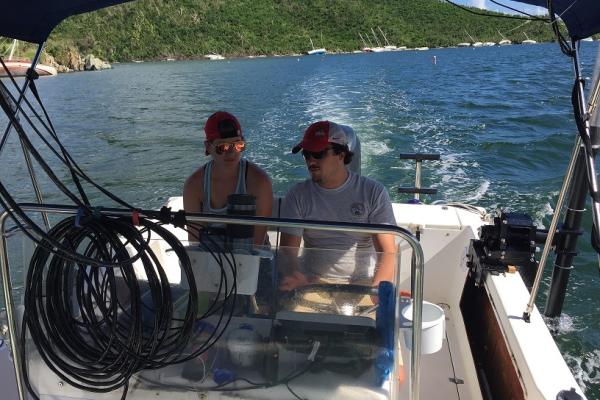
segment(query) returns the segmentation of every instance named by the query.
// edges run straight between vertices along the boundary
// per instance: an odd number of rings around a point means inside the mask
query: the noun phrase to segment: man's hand
[[[311,283],[311,280],[304,274],[298,271],[294,271],[292,274],[287,276],[282,279],[279,289],[283,291],[290,291],[295,289],[299,287],[305,286]]]

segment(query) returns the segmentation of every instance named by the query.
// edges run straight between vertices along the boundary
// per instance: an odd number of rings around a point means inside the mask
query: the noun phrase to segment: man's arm
[[[300,271],[298,260],[299,249],[302,239],[301,237],[285,233],[282,233],[280,241],[280,251],[283,256],[278,263],[278,269],[283,278],[281,280],[279,287],[280,290],[288,291],[306,285],[310,283],[306,275]]]
[[[373,243],[376,250],[379,254],[375,274],[373,281],[373,286],[377,286],[382,281],[387,281],[394,282],[395,269],[397,265],[397,257],[399,255],[395,241],[395,236],[391,234],[375,234],[373,237]]]

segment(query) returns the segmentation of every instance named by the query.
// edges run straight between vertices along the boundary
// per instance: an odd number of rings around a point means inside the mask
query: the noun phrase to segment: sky
[[[488,0],[455,0],[456,3],[475,7],[485,9],[507,13],[514,13],[510,10],[502,7],[495,4]],[[516,9],[521,10],[527,13],[536,15],[541,14],[546,14],[546,8],[532,6],[508,0],[495,0],[499,3],[505,4]]]

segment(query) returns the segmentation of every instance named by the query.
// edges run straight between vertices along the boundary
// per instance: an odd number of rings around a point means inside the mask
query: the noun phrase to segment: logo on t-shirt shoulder
[[[356,202],[351,204],[350,209],[351,213],[353,217],[363,217],[365,214],[365,207],[363,203]]]

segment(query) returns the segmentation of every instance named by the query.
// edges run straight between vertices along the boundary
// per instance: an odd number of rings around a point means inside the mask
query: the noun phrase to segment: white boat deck
[[[482,398],[479,392],[479,384],[476,376],[469,374],[467,364],[472,363],[469,353],[467,359],[460,349],[466,344],[458,342],[466,341],[466,334],[457,331],[457,323],[455,323],[454,313],[446,307],[443,307],[446,314],[446,337],[443,342],[442,349],[437,353],[421,356],[421,384],[420,393],[422,399],[461,399],[465,400]],[[462,325],[461,321],[458,325]]]

